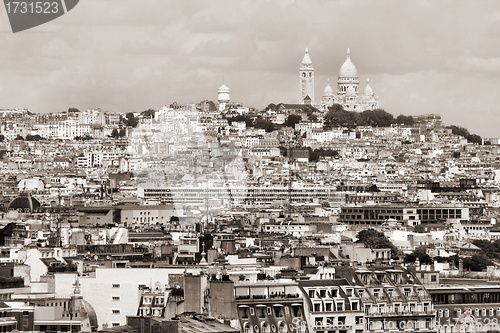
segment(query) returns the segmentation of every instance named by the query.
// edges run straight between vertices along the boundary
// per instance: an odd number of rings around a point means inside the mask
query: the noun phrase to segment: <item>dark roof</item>
[[[304,287],[328,286],[333,286],[350,285],[346,279],[344,278],[337,278],[339,279],[313,280],[299,280],[299,286]]]
[[[40,202],[35,198],[30,195],[20,195],[20,196],[11,201],[8,207],[9,211],[10,209],[17,210],[27,210],[32,211],[37,208],[41,206]]]

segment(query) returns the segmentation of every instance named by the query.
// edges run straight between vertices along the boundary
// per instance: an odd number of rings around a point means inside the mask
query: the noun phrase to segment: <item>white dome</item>
[[[350,51],[348,48],[347,52],[347,56],[346,60],[342,66],[341,67],[339,73],[339,77],[349,77],[353,78],[358,76],[356,67],[355,66],[350,59]]]
[[[326,96],[333,96],[334,94],[334,92],[331,86],[330,85],[329,81],[328,79],[328,83],[324,90],[324,91],[323,95]]]

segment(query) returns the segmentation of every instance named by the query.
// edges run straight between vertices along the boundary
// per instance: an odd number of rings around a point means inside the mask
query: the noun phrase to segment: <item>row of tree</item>
[[[493,246],[491,242],[481,240],[473,241],[474,245],[480,244],[484,247],[482,252],[468,257],[461,257],[457,255],[446,257],[435,256],[434,258],[427,254],[428,246],[422,246],[418,247],[411,253],[406,255],[403,262],[409,263],[413,263],[418,260],[421,264],[433,264],[435,260],[441,263],[450,263],[459,268],[459,261],[462,260],[463,268],[464,270],[475,271],[484,271],[488,266],[493,265],[492,258],[499,258],[498,246],[499,242]]]
[[[457,255],[446,257],[437,256],[433,258],[427,253],[428,246],[422,246],[418,247],[411,253],[404,256],[404,263],[414,263],[418,260],[422,264],[433,264],[435,260],[441,263],[447,262],[459,268],[460,260],[462,260],[463,269],[469,271],[483,271],[489,266],[494,265],[493,260],[500,259],[500,239],[493,242],[482,240],[474,240],[473,244],[479,247],[482,251],[469,257],[461,257]],[[372,229],[366,229],[360,231],[357,235],[357,243],[362,243],[367,247],[374,249],[391,248],[392,259],[396,259],[402,255],[401,253],[390,241],[383,233]]]
[[[463,137],[468,140],[467,141],[471,143],[482,144],[482,139],[479,135],[475,134],[471,134],[467,129],[454,125],[452,125],[447,128],[451,128],[453,134],[458,135]],[[488,141],[484,143],[488,145],[492,143]]]
[[[368,110],[361,112],[348,111],[344,110],[343,106],[339,104],[333,104],[329,109],[324,118],[325,120],[325,128],[329,129],[337,127],[342,127],[355,128],[358,126],[388,127],[394,124],[404,124],[410,126],[414,124],[414,118],[411,116],[400,115],[396,117],[382,109]]]

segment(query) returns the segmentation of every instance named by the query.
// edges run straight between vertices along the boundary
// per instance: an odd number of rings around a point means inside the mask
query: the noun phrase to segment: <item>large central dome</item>
[[[350,51],[351,50],[347,49],[347,56],[346,60],[342,66],[341,67],[339,73],[339,77],[349,77],[353,78],[358,76],[356,67],[355,66],[350,59]]]

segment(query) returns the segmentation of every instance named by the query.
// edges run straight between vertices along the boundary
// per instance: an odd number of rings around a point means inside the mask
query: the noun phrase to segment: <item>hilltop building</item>
[[[230,91],[228,87],[223,83],[221,86],[218,90],[218,97],[219,107],[219,111],[224,111],[226,108],[227,103],[230,101]]]
[[[369,84],[369,78],[362,93],[359,90],[359,78],[356,66],[351,60],[351,56],[350,49],[347,49],[347,55],[345,61],[340,68],[337,83],[337,92],[335,93],[328,80],[327,86],[324,88],[321,103],[315,104],[314,95],[314,69],[307,47],[299,70],[300,82],[300,104],[314,105],[321,109],[325,110],[334,104],[339,104],[343,106],[346,111],[356,111],[361,112],[367,110],[373,110],[379,108],[379,98],[374,93]]]

